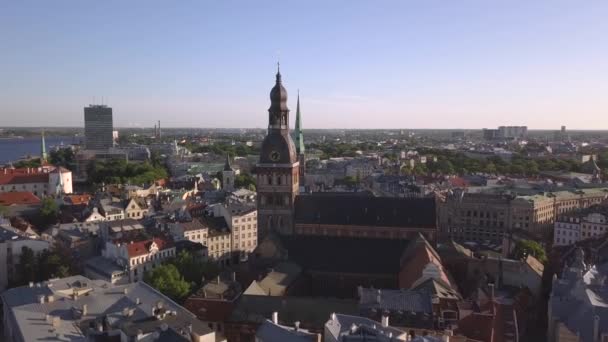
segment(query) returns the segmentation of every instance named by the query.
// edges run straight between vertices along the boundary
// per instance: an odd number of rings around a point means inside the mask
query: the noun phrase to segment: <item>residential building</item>
[[[129,272],[129,282],[135,282],[143,279],[145,272],[153,269],[167,259],[176,256],[175,247],[170,240],[158,237],[149,240],[124,242],[112,241],[107,241],[101,256],[111,260],[119,266]]]
[[[238,342],[253,341],[259,328],[268,319],[277,318],[278,324],[287,327],[296,327],[296,322],[300,322],[298,328],[316,334],[323,334],[326,319],[332,312],[336,311],[351,315],[356,315],[358,310],[356,301],[321,297],[297,297],[289,296],[283,297],[275,296],[241,295],[225,321],[225,337],[232,342]]]
[[[101,199],[97,207],[100,213],[105,219],[105,221],[109,221],[124,220],[125,218],[125,212],[123,204],[112,199]]]
[[[40,208],[41,204],[40,198],[35,195],[31,192],[20,192],[10,192],[0,193],[0,205],[4,207],[8,210],[8,216],[32,216],[38,212]]]
[[[125,206],[124,211],[126,218],[141,219],[145,217],[149,213],[149,208],[148,204],[144,198],[137,197],[133,197],[126,201],[126,205]]]
[[[446,340],[443,335],[439,336],[432,336],[427,333],[425,336],[416,336],[415,330],[406,331],[390,326],[388,317],[384,316],[381,322],[358,316],[332,313],[325,325],[323,342],[352,342],[359,341],[382,342],[403,341],[426,342],[442,342]],[[450,336],[452,332],[446,332],[446,336]]]
[[[278,322],[278,313],[274,312],[273,315],[273,320],[265,320],[258,329],[255,335],[255,342],[316,342],[321,340],[320,334],[312,333],[305,329],[300,328],[300,322],[296,322],[293,327],[281,325]]]
[[[0,292],[4,291],[11,282],[18,276],[16,268],[23,248],[26,247],[31,249],[36,253],[40,252],[49,248],[50,244],[45,240],[28,238],[16,229],[4,224],[0,226]]]
[[[30,192],[37,196],[57,195],[68,194],[72,193],[72,172],[62,167],[46,166],[35,168],[0,168],[0,193],[11,192]]]
[[[260,281],[254,280],[244,292],[244,294],[255,295],[280,296],[293,295],[298,293],[298,283],[302,283],[302,281],[298,281],[302,274],[302,268],[296,264],[288,262],[282,262],[273,267]]]
[[[104,105],[90,105],[84,108],[85,138],[85,148],[88,150],[106,150],[114,146],[113,137],[113,127],[112,108]]]
[[[571,212],[558,215],[554,224],[554,238],[553,245],[558,246],[571,245],[581,240],[593,238],[599,238],[608,235],[608,207],[604,206],[593,206],[589,208],[577,210]]]
[[[388,318],[393,325],[400,326],[405,326],[415,328],[432,330],[439,327],[434,321],[433,300],[430,294],[422,291],[409,290],[381,289],[367,288],[359,287],[359,308],[361,316],[380,322],[384,319]],[[449,312],[445,311],[445,316],[450,318],[450,321],[457,321],[457,312]],[[445,328],[445,324],[440,328]]]
[[[230,277],[225,277],[218,275],[216,278],[206,281],[203,286],[187,298],[183,306],[193,313],[210,328],[214,330],[218,334],[223,334],[225,330],[224,322],[227,320],[242,292],[241,284],[236,281],[236,276],[233,271]]]
[[[120,239],[136,239],[144,230],[143,225],[138,221],[134,219],[120,219],[122,220],[106,221],[102,221],[100,224],[101,232],[101,236],[104,241]]]
[[[84,264],[84,275],[91,279],[98,280],[102,280],[112,284],[121,285],[131,283],[130,272],[111,259],[101,256],[94,256],[86,260]]]
[[[608,276],[608,263],[597,265],[586,265],[585,260],[585,255],[581,247],[574,250],[574,259],[570,264],[565,266],[560,277],[554,276],[548,307],[548,329],[547,333],[549,342],[579,341],[584,342],[603,342],[608,341],[608,307],[606,303],[608,299],[608,286],[605,281]]]
[[[457,191],[452,192],[446,196],[444,200],[439,201],[437,214],[439,223],[439,232],[442,237],[468,241],[489,241],[500,242],[507,231],[520,229],[532,233],[538,236],[549,234],[553,228],[556,216],[576,209],[585,208],[604,202],[608,197],[608,191],[603,188],[591,188],[574,191],[561,191],[525,196],[518,196],[510,194],[472,193]]]
[[[23,342],[48,340],[93,341],[172,341],[195,342],[226,341],[217,337],[215,333],[188,311],[145,283],[141,282],[123,285],[115,285],[101,280],[91,280],[82,276],[73,276],[10,289],[1,295],[3,311],[3,340],[9,342]]]
[[[51,227],[46,230],[41,234],[41,238],[50,243],[53,244],[57,243],[66,248],[71,250],[84,260],[99,254],[100,239],[99,239],[101,231],[100,224],[99,222],[74,222],[72,223],[58,224]]]

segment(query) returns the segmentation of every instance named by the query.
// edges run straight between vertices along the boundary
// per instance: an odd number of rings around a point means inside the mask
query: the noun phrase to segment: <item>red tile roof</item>
[[[152,243],[155,243],[159,250],[164,250],[173,247],[172,241],[161,238],[155,238],[153,239],[147,240],[134,242],[127,244],[127,249],[129,257],[136,257],[142,255],[148,254],[150,250]]]
[[[446,285],[455,288],[454,283],[443,266],[440,257],[424,237],[423,238],[420,234],[416,239],[411,241],[406,249],[402,260],[401,271],[399,275],[399,287],[409,289],[417,282],[422,279],[425,267],[430,264],[434,264],[439,270],[439,279]]]
[[[22,168],[16,169],[8,168],[0,169],[0,185],[18,184],[37,183],[48,183],[49,177],[49,173],[42,169],[32,168]]]
[[[89,194],[82,194],[78,195],[72,194],[71,195],[67,195],[64,197],[64,201],[71,203],[73,205],[88,204],[91,199],[91,195]]]
[[[32,205],[39,204],[42,200],[30,192],[7,192],[5,193],[0,193],[0,204],[5,206],[16,205]]]

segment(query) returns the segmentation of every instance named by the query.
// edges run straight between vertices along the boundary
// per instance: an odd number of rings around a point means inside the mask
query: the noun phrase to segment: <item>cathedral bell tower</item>
[[[289,110],[287,106],[287,92],[282,83],[280,69],[276,75],[276,82],[270,93],[271,104],[269,110],[269,122],[267,135],[262,143],[259,162],[256,168],[257,178],[258,234],[259,240],[272,231],[280,234],[289,234],[293,233],[294,202],[299,190],[299,163],[294,142],[289,133]]]

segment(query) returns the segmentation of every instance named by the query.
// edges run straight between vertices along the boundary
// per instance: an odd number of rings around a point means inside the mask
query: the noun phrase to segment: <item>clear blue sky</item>
[[[409,1],[326,1],[79,1],[0,1],[0,126],[83,125],[83,107],[103,95],[114,109],[115,126],[152,126],[156,119],[171,127],[265,127],[267,123],[268,93],[273,84],[278,55],[294,120],[297,88],[301,92],[304,128],[478,128],[513,124],[555,129],[563,124],[571,128],[608,129],[608,1],[435,1],[431,0]]]

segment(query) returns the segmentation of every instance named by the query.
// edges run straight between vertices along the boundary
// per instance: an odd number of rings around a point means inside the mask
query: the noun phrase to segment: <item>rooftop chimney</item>
[[[300,321],[295,321],[294,324],[294,330],[297,331],[299,330],[300,326]]]
[[[86,316],[88,311],[87,308],[88,310],[87,304],[83,304],[82,307],[82,315],[85,316]]]
[[[495,298],[495,287],[493,283],[489,283],[491,284],[488,284],[490,291],[490,299],[492,302]]]
[[[387,313],[384,313],[382,314],[381,323],[383,327],[388,327],[389,325],[389,315]]]
[[[272,320],[274,324],[278,324],[278,311],[277,313],[276,311],[272,313]]]

